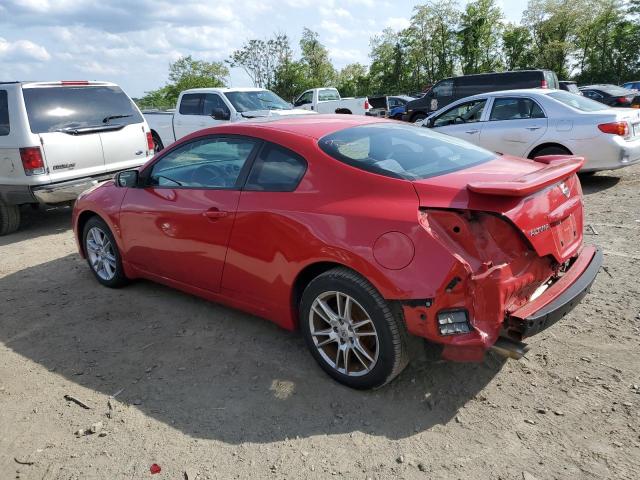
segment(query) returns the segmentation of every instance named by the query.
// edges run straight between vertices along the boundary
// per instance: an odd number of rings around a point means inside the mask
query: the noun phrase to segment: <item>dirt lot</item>
[[[640,166],[584,179],[588,223],[596,229],[584,238],[605,248],[605,266],[589,295],[569,317],[531,340],[532,351],[519,363],[488,355],[484,364],[465,365],[437,361],[423,355],[389,386],[374,392],[354,392],[331,381],[314,363],[301,338],[261,320],[148,282],[137,282],[119,291],[100,287],[75,251],[68,211],[28,212],[23,230],[0,240],[0,478],[43,479],[163,479],[200,478],[379,478],[570,479],[637,478],[640,467]],[[74,431],[102,421],[102,433],[76,437]],[[69,394],[90,406],[88,410],[65,398]],[[152,477],[149,467],[156,462],[163,469]]]

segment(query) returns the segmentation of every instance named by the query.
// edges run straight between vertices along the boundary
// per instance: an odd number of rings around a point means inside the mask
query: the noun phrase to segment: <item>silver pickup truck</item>
[[[45,204],[52,205],[71,202],[84,190],[101,181],[112,178],[115,172],[141,165],[153,155],[153,143],[150,130],[140,111],[128,96],[115,84],[106,82],[84,81],[58,81],[54,82],[0,82],[0,236],[18,230],[20,219],[20,204]]]

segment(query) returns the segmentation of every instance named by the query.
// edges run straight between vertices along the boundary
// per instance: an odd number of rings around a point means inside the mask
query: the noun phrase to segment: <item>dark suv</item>
[[[468,75],[447,78],[437,82],[423,97],[408,103],[402,120],[414,122],[424,119],[431,113],[459,99],[474,95],[495,91],[528,88],[559,88],[557,76],[552,70],[523,70],[505,72]]]

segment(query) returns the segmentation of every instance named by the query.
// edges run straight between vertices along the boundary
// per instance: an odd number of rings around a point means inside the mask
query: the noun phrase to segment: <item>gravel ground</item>
[[[298,335],[282,331],[268,322],[147,282],[139,281],[120,291],[100,287],[76,252],[68,209],[45,212],[27,211],[24,229],[0,239],[0,479],[183,479],[246,478],[341,478],[605,479],[637,478],[640,465],[640,166],[583,179],[586,200],[587,242],[604,246],[606,267],[581,305],[561,322],[530,340],[531,351],[522,361],[506,361],[489,354],[483,364],[457,364],[440,361],[423,352],[401,376],[389,386],[374,392],[354,392],[331,381],[315,364]],[[94,434],[77,436],[73,433],[99,422]],[[85,409],[64,396],[69,395],[90,407]],[[162,468],[157,476],[150,473],[152,463]]]

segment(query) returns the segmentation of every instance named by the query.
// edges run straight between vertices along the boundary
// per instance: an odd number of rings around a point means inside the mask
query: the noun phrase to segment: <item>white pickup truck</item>
[[[141,113],[131,99],[115,84],[106,82],[84,81],[17,82],[0,82],[0,236],[18,230],[20,222],[20,206],[26,204],[42,204],[53,205],[71,202],[83,191],[101,181],[111,179],[116,172],[142,165],[154,154],[151,133]]]
[[[151,111],[145,111],[144,114],[151,130],[154,143],[155,151],[159,151],[175,141],[196,131],[229,122],[235,122],[258,117],[296,115],[307,113],[313,113],[293,109],[291,105],[269,90],[257,88],[198,88],[184,91],[180,93],[175,111],[171,112]]]
[[[367,97],[357,98],[352,97],[342,98],[336,88],[317,88],[304,91],[294,102],[294,108],[308,110],[323,114],[353,114],[364,115],[369,111],[370,107]]]

